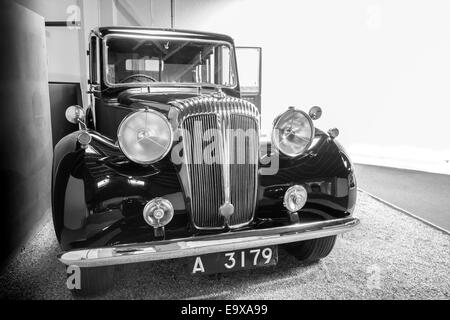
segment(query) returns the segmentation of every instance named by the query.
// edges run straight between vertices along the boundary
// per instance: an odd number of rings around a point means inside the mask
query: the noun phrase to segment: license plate
[[[209,274],[220,273],[250,269],[258,267],[277,265],[278,259],[278,250],[277,246],[270,246],[266,247],[232,251],[203,255],[191,258],[187,266],[189,273],[194,274]]]

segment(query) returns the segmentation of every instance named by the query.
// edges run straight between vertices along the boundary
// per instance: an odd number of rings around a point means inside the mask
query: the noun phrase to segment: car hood
[[[120,104],[128,106],[135,103],[144,104],[167,104],[172,101],[180,99],[184,99],[193,97],[199,95],[192,93],[144,93],[128,92],[126,91],[121,93],[118,97],[118,101]]]

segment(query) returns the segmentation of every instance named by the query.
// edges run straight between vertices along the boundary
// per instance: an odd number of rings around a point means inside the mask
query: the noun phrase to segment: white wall
[[[88,35],[94,27],[115,25],[128,26],[141,25],[151,27],[170,27],[170,0],[123,0],[116,2],[112,0],[32,0],[31,7],[44,17],[46,21],[59,21],[76,20],[82,22],[81,28],[46,27],[46,34],[49,57],[48,56],[49,81],[78,82],[83,81],[86,76],[86,70],[81,69],[86,62],[85,55],[87,48]],[[30,7],[30,0],[20,0],[26,2]]]
[[[324,117],[318,121],[318,126],[325,129],[335,126],[341,130],[340,139],[356,160],[389,165],[450,173],[450,165],[443,160],[450,160],[449,131],[446,127],[450,113],[450,36],[449,1],[401,0],[394,1],[356,0],[335,1],[331,0],[300,1],[222,0],[178,0],[176,7],[176,27],[220,32],[232,35],[238,45],[253,45],[263,47],[263,129],[269,130],[274,116],[291,104],[307,109],[313,105],[323,106]]]
[[[325,130],[336,125],[341,131],[339,139],[357,161],[450,173],[450,146],[447,125],[450,103],[450,0],[398,0],[394,1],[370,0],[317,0],[299,1],[277,0],[176,0],[175,13],[175,27],[225,33],[234,37],[237,45],[263,47],[263,80],[262,117],[263,131],[269,132],[273,117],[292,104],[307,109],[316,104],[324,108],[324,115],[316,124]],[[44,6],[46,20],[60,20],[68,16],[67,9],[73,3],[80,4],[84,30],[67,32],[60,36],[57,31],[49,31],[47,44],[50,53],[49,76],[51,80],[59,78],[78,79],[82,77],[79,71],[85,38],[77,42],[75,33],[86,32],[98,25],[129,25],[133,24],[119,11],[109,12],[106,7],[115,5],[112,0],[39,0]],[[170,0],[121,0],[122,4],[143,24],[155,27],[170,27]]]
[[[57,27],[46,27],[46,37],[48,56],[48,63],[49,81],[80,82],[80,52],[79,48],[80,36],[78,29],[73,29]],[[45,21],[65,21],[73,16],[77,16],[77,21],[79,17],[78,11],[79,5],[79,0],[33,0],[32,5],[36,6],[35,10],[40,14],[44,16]]]

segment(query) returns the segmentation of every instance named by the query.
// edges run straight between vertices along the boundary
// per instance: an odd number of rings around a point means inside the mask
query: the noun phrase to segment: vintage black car
[[[66,119],[79,125],[79,130],[64,136],[55,147],[52,186],[53,219],[57,237],[63,251],[58,258],[64,265],[77,267],[81,272],[81,290],[98,289],[111,283],[113,265],[183,258],[192,274],[208,274],[277,264],[279,245],[303,262],[311,262],[327,256],[335,245],[336,235],[352,230],[359,222],[353,215],[357,192],[354,171],[351,161],[341,145],[335,139],[339,130],[322,131],[314,127],[313,121],[321,116],[322,110],[317,106],[306,112],[294,107],[287,108],[274,120],[272,136],[268,139],[260,136],[260,110],[254,103],[257,98],[241,95],[234,42],[229,36],[202,32],[144,28],[102,27],[91,32],[89,50],[89,106],[70,106],[66,112]]]

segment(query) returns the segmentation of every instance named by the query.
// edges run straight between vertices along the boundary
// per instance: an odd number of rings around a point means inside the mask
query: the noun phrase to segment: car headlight
[[[309,115],[302,111],[291,107],[277,118],[274,123],[272,134],[272,142],[277,149],[283,154],[291,157],[295,157],[300,155],[306,151],[312,143],[314,135],[314,125]]]
[[[118,130],[118,140],[120,148],[127,158],[134,162],[141,164],[150,164],[160,160],[168,153],[171,147],[173,138],[173,133],[170,124],[165,116],[158,112],[153,110],[146,110],[132,113],[123,119]]]

